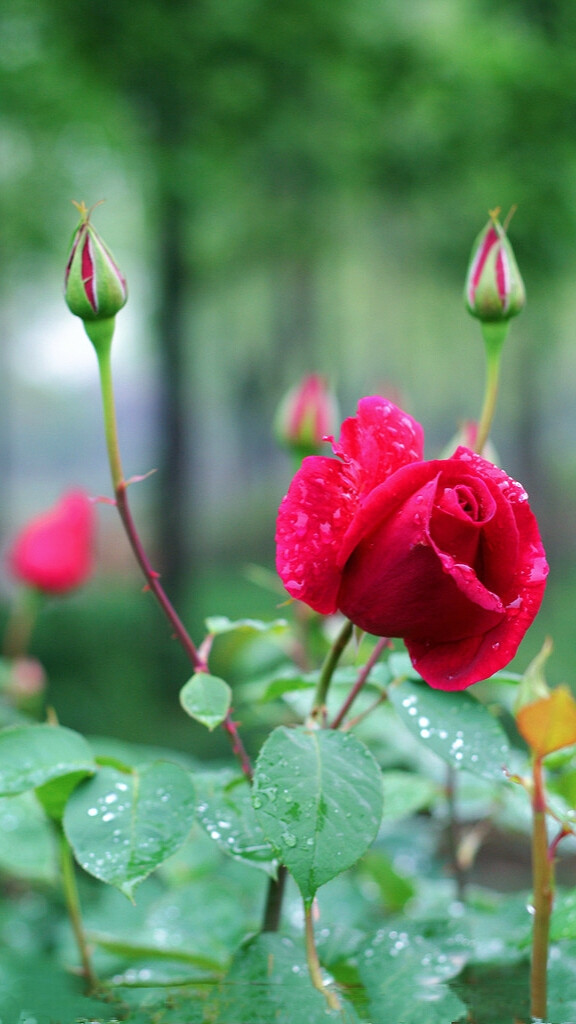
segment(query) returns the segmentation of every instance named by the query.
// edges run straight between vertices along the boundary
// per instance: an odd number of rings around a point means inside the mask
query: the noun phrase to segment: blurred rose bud
[[[339,421],[339,414],[335,397],[323,376],[312,374],[307,376],[295,387],[289,390],[280,403],[274,422],[274,431],[279,442],[301,457],[317,453],[321,448],[323,440],[335,430]]]
[[[93,567],[93,548],[95,528],[94,507],[85,492],[74,490],[64,495],[55,507],[29,521],[17,535],[8,554],[8,562],[13,575],[21,582],[48,594],[63,594],[82,585],[88,579]]]
[[[90,212],[83,203],[75,204],[81,213],[81,218],[73,236],[65,273],[65,298],[70,311],[85,321],[107,320],[114,317],[127,301],[127,288],[126,281],[109,250],[90,222]]]
[[[47,678],[43,667],[37,659],[26,657],[19,657],[14,659],[0,658],[0,692],[12,705],[24,711],[31,712],[38,707],[47,685]]]
[[[490,221],[477,238],[473,246],[465,286],[465,302],[470,313],[482,321],[488,323],[508,320],[519,313],[525,305],[525,289],[510,242],[507,237],[505,229],[498,220],[499,209],[490,212]]]
[[[465,447],[475,452],[478,432],[478,424],[476,421],[468,420],[461,424],[458,431],[448,443],[442,451],[439,457],[443,459],[447,458],[451,458],[459,447]],[[500,459],[495,447],[489,439],[484,445],[482,451],[478,453],[486,460],[496,465],[500,465]]]

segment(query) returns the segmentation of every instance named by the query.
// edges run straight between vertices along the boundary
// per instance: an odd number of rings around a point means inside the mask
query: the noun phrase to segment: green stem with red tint
[[[83,923],[75,874],[75,867],[70,847],[61,825],[58,824],[60,861],[63,890],[69,919],[73,931],[81,962],[86,994],[91,995],[97,991],[99,983],[93,968]]]
[[[341,1011],[341,1005],[336,993],[327,987],[324,982],[315,942],[314,926],[312,914],[314,904],[314,900],[304,900],[306,951],[307,962],[311,980],[315,988],[323,994],[330,1010]]]
[[[124,478],[119,445],[111,360],[111,347],[113,332],[113,321],[107,322],[110,326],[106,332],[99,331],[96,343],[92,337],[94,325],[85,323],[86,331],[93,341],[98,361],[107,452],[116,501],[116,506],[135,557],[146,580],[148,588],[156,599],[174,634],[196,672],[208,672],[208,666],[205,659],[195,645],[161,584],[159,574],[153,569],[142,543],[133,519],[128,499],[128,482]],[[233,751],[240,763],[244,775],[251,781],[252,770],[249,758],[238,732],[237,724],[229,711],[223,723],[223,727],[231,740]]]
[[[338,729],[341,725],[346,715],[352,706],[368,679],[372,669],[379,659],[384,650],[392,645],[389,638],[381,638],[376,644],[365,664],[360,670],[356,681],[339,711],[333,720],[330,726],[331,729]]]
[[[345,620],[327,655],[320,671],[310,718],[313,722],[320,720],[321,724],[326,712],[326,700],[332,677],[340,659],[352,635],[353,625],[349,620]]]
[[[481,327],[485,345],[486,359],[486,380],[483,406],[478,426],[475,448],[476,452],[481,455],[489,436],[494,415],[499,387],[500,369],[502,350],[510,326],[508,320],[500,322],[482,322]]]
[[[532,860],[533,882],[533,904],[534,910],[532,944],[531,973],[531,1014],[533,1018],[544,1020],[547,1015],[547,974],[550,922],[554,893],[554,850],[549,849],[547,833],[545,792],[544,787],[542,757],[535,756],[533,762],[532,815]]]

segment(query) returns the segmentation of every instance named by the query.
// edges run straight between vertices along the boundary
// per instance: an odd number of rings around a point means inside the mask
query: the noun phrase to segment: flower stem
[[[38,589],[27,587],[22,589],[16,598],[11,608],[5,630],[2,648],[2,653],[4,657],[12,659],[25,657],[28,652],[29,641],[36,622],[37,616],[44,596]]]
[[[284,891],[287,875],[287,870],[284,865],[280,865],[278,869],[278,874],[276,879],[271,878],[268,887],[262,927],[262,932],[275,932],[279,930]]]
[[[341,1004],[336,994],[324,984],[319,960],[315,942],[314,927],[312,915],[313,900],[304,900],[306,949],[307,962],[311,980],[315,988],[319,990],[324,996],[330,1009],[337,1011],[341,1009]]]
[[[93,969],[83,924],[72,853],[63,829],[59,826],[60,863],[63,888],[67,910],[82,964],[82,971],[85,982],[85,990],[87,995],[94,993],[98,987],[98,979]]]
[[[332,729],[338,729],[369,677],[370,673],[380,657],[381,653],[392,644],[388,638],[381,638],[375,646],[365,664],[360,671],[355,683],[339,711],[333,720],[330,727]]]
[[[554,861],[548,848],[546,820],[546,803],[543,781],[542,758],[535,756],[533,764],[532,814],[533,820],[532,844],[533,898],[534,910],[531,971],[531,1014],[533,1018],[545,1020],[547,1013],[547,969],[549,942],[549,932],[554,890]]]
[[[195,671],[208,672],[208,666],[205,659],[197,648],[161,584],[159,574],[153,569],[142,543],[132,516],[127,493],[128,483],[124,478],[119,445],[111,363],[111,336],[109,342],[96,348],[99,369],[106,442],[110,469],[116,500],[116,506],[136,560],[146,580],[148,588],[155,598]],[[232,741],[233,750],[240,762],[244,774],[251,780],[252,771],[248,755],[240,738],[237,727],[229,711],[222,725]]]
[[[489,436],[496,405],[499,386],[500,368],[502,350],[509,328],[508,322],[481,323],[486,353],[486,380],[484,401],[478,427],[475,449],[477,453],[481,455]]]
[[[326,700],[332,677],[343,652],[351,637],[353,629],[353,625],[349,620],[345,620],[326,657],[321,669],[316,689],[311,716],[312,721],[321,718],[325,711]]]

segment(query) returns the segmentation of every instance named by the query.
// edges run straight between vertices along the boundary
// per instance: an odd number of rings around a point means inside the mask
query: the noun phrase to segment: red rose
[[[71,491],[64,495],[55,507],[31,520],[18,534],[8,555],[9,564],[14,575],[22,582],[49,594],[62,594],[79,586],[86,581],[92,569],[93,559],[94,513],[93,506],[88,496],[81,491]]]
[[[385,399],[371,396],[360,401],[357,416],[344,421],[339,444],[333,445],[337,459],[315,456],[305,459],[280,507],[277,526],[277,568],[288,592],[322,614],[340,611],[368,633],[403,638],[415,668],[431,686],[448,690],[462,689],[490,676],[512,659],[542,600],[548,568],[537,524],[522,487],[498,468],[467,449],[459,447],[451,459],[422,461],[423,433],[419,424]]]

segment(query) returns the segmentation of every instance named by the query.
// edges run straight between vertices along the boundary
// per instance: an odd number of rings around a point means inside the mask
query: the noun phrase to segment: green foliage
[[[220,1024],[236,1024],[240,1021],[252,1024],[268,1024],[272,1020],[282,1024],[291,1024],[298,1019],[309,1024],[322,1024],[330,1020],[343,1024],[358,1024],[358,1018],[350,1004],[344,1004],[340,1011],[328,1011],[322,995],[312,987],[301,951],[290,938],[266,934],[251,940],[237,953],[222,992],[221,1001],[217,1002]]]
[[[117,887],[131,899],[135,888],[148,874],[175,852],[187,838],[194,819],[195,807],[194,788],[189,774],[178,766],[167,762],[153,762],[127,772],[108,767],[101,768],[95,776],[76,789],[66,807],[63,822],[67,838],[79,863],[93,876]]]
[[[432,689],[424,684],[406,680],[399,685],[390,688],[389,697],[403,723],[440,757],[454,768],[464,768],[473,773],[489,779],[501,779],[504,767],[509,759],[510,750],[506,735],[499,723],[485,706],[467,692],[451,693]]]
[[[16,726],[3,730],[0,734],[0,794],[11,795],[42,786],[52,780],[72,774],[77,778],[80,773],[88,774],[94,771],[95,765],[89,745],[81,735],[66,728],[47,725]]]
[[[382,783],[380,771],[368,749],[352,735],[326,731],[278,728],[272,733],[261,750],[254,777],[253,804],[262,830],[297,882],[305,900],[310,902],[319,887],[356,862],[376,836],[382,813]]]
[[[397,1020],[407,1024],[421,1024],[424,1013],[427,1024],[444,1024],[448,1020],[454,1022],[466,1020],[467,1008],[448,986],[448,982],[459,974],[466,959],[457,947],[447,952],[444,943],[440,952],[437,943],[408,928],[380,931],[362,952],[359,961],[359,974],[366,987],[372,1016],[377,1020]]]
[[[231,689],[224,680],[204,672],[198,672],[193,675],[184,686],[180,692],[180,703],[186,713],[204,725],[211,731],[224,720],[229,710],[231,701]]]
[[[196,810],[198,820],[208,834],[226,854],[237,860],[246,862],[260,868],[272,876],[276,876],[277,866],[274,850],[265,837],[253,808],[251,788],[245,776],[238,775],[234,770],[224,768],[219,770],[197,773],[194,778],[198,802]]]

